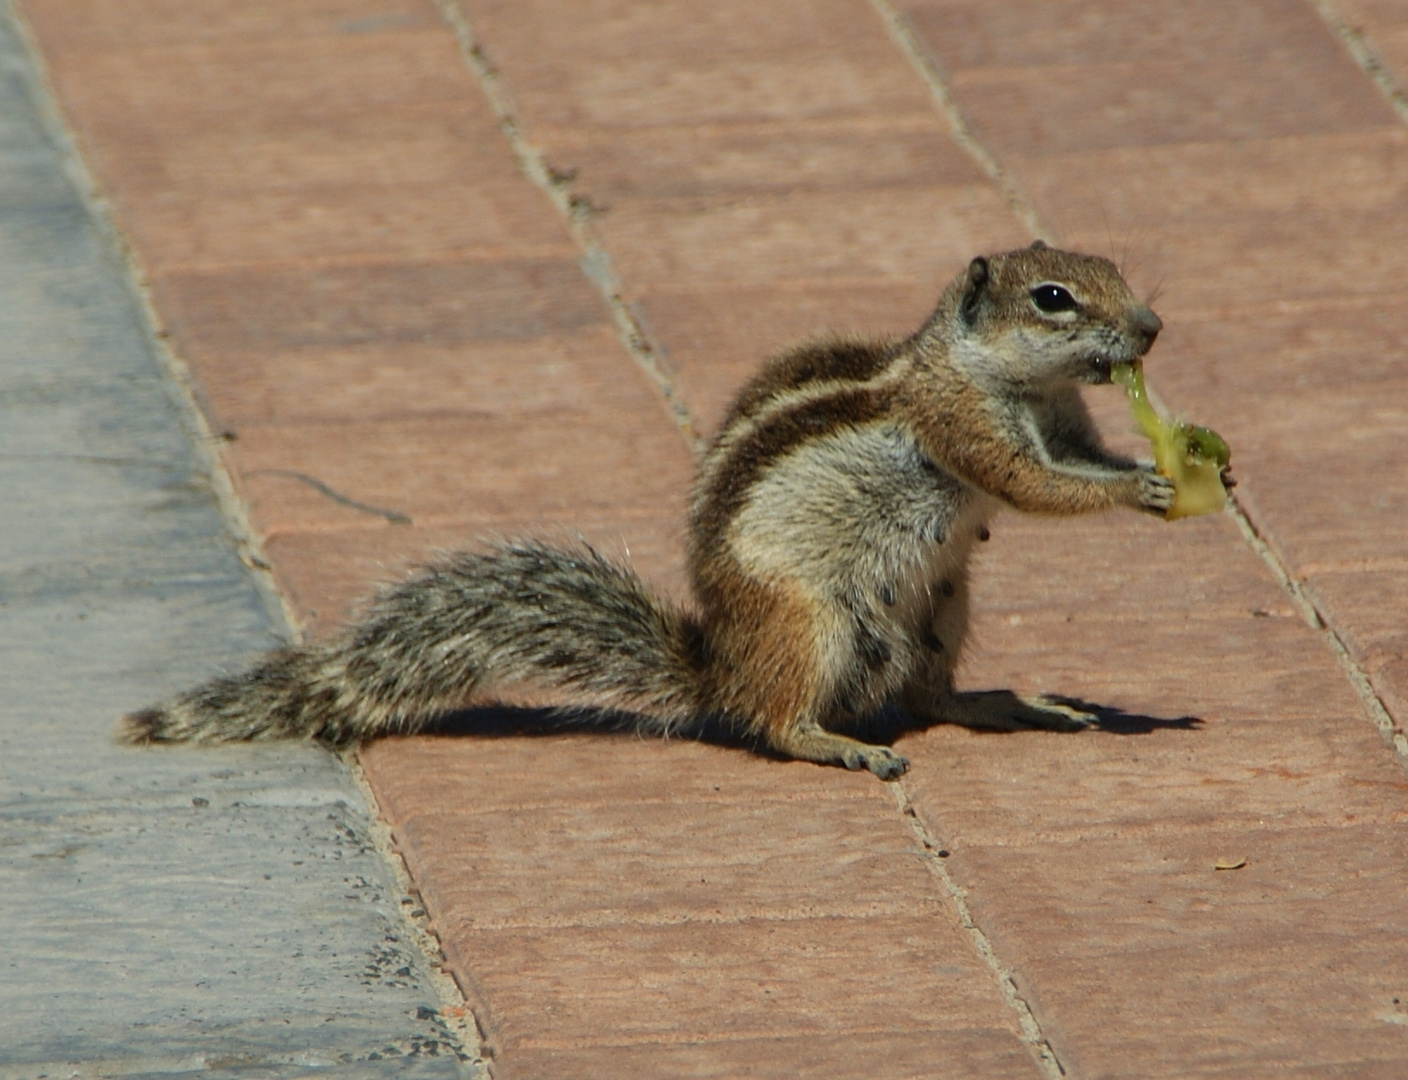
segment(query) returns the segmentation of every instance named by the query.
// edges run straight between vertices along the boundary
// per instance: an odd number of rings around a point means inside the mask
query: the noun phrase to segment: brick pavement
[[[1230,437],[1243,515],[1165,525],[1125,515],[1062,524],[1004,517],[977,571],[978,624],[964,682],[1075,694],[1106,709],[1101,732],[988,736],[942,727],[903,740],[915,768],[900,786],[708,745],[568,734],[388,739],[362,757],[501,1076],[1398,1076],[1408,1061],[1404,736],[1408,681],[1404,345],[1408,25],[1397,4],[1295,0],[1164,3],[794,0],[665,5],[547,0],[288,0],[240,4],[23,0],[55,89],[224,444],[224,459],[294,614],[316,631],[405,561],[485,532],[570,528],[631,554],[647,575],[676,588],[691,432],[708,430],[738,383],[766,351],[823,326],[907,331],[968,256],[1045,236],[1124,258],[1138,287],[1156,288],[1166,325],[1150,373],[1165,399]],[[1119,400],[1095,402],[1108,427],[1127,427]]]

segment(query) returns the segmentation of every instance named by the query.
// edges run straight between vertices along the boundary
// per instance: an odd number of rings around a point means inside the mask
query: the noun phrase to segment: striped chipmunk
[[[695,603],[683,607],[651,592],[633,572],[584,546],[555,547],[531,539],[449,556],[375,596],[362,619],[326,640],[278,649],[241,674],[223,676],[123,719],[124,737],[134,743],[308,737],[339,744],[418,729],[449,711],[492,700],[496,687],[528,683],[563,693],[564,705],[631,712],[649,729],[668,735],[719,720],[783,756],[871,771],[886,781],[902,775],[909,763],[892,749],[848,737],[845,730],[884,706],[900,706],[921,723],[947,722],[988,729],[1079,729],[1094,718],[1059,703],[1001,692],[958,693],[952,682],[968,624],[968,560],[999,505],[1037,514],[1070,515],[1124,506],[1162,514],[1174,499],[1174,485],[1152,469],[1105,450],[1079,394],[1080,385],[1110,382],[1112,365],[1144,356],[1162,326],[1107,259],[1052,249],[1039,241],[1028,248],[971,260],[918,333],[902,341],[832,339],[802,345],[773,359],[744,387],[702,461],[692,504],[689,555]]]

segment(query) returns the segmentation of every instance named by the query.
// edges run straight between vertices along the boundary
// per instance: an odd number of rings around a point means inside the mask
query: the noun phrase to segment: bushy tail
[[[505,682],[569,689],[573,702],[644,711],[669,729],[698,715],[704,650],[699,622],[650,592],[631,570],[615,565],[589,548],[561,550],[529,542],[505,544],[486,553],[463,553],[425,569],[376,597],[365,619],[327,643],[276,650],[243,674],[219,677],[168,702],[124,717],[124,736],[131,742],[238,740],[311,737],[341,743],[395,731],[411,731]]]

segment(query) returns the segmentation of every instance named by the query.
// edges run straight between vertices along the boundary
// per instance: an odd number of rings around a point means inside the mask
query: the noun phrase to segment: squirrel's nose
[[[1148,307],[1135,308],[1130,317],[1130,323],[1133,330],[1145,339],[1145,349],[1151,346],[1162,327],[1162,320]]]

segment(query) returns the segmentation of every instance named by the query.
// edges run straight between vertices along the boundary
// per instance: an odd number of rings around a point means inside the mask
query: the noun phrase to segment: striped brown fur
[[[735,399],[723,423],[725,429],[756,413],[761,406],[788,391],[794,391],[818,382],[862,383],[875,377],[891,362],[898,346],[898,342],[870,340],[837,335],[806,342],[779,355],[766,365],[744,386]]]
[[[894,409],[893,393],[863,385],[842,385],[761,419],[714,462],[708,459],[699,481],[691,527],[692,553],[697,568],[707,565],[708,557],[723,541],[728,524],[760,474],[798,445],[825,437],[828,433],[888,417]]]

